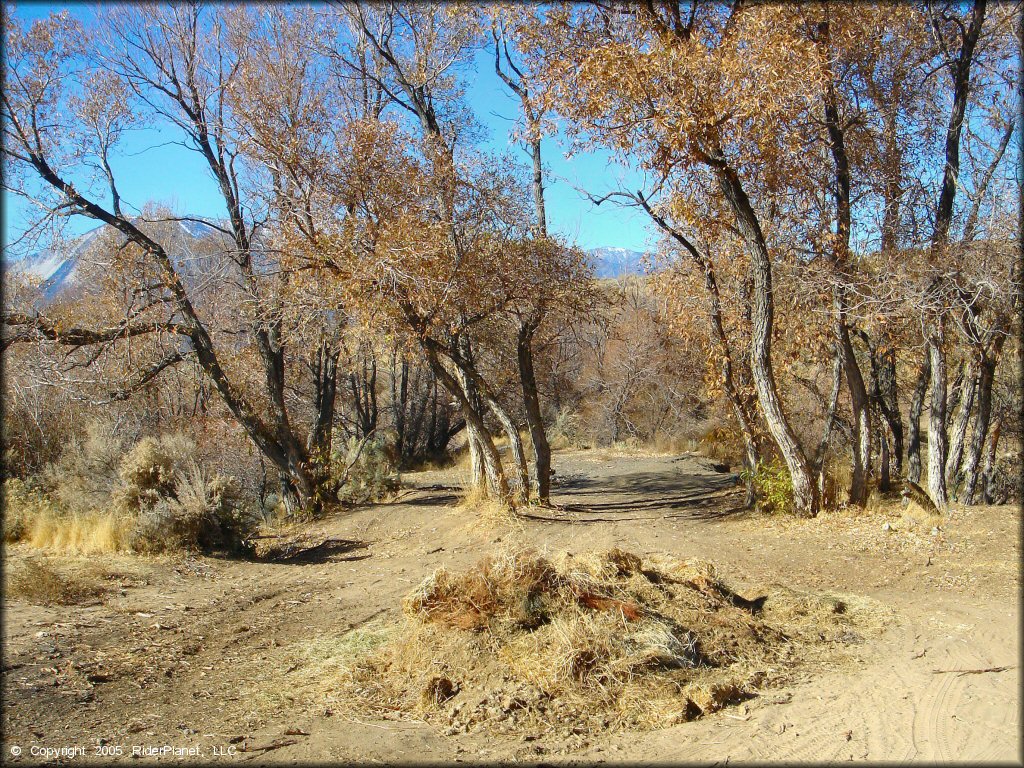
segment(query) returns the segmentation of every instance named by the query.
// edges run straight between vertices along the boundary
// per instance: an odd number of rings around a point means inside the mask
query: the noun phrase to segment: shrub
[[[568,408],[564,408],[557,413],[554,421],[548,429],[548,441],[552,450],[569,449],[579,449],[588,448],[591,442],[585,437],[583,429],[583,421],[578,413]]]
[[[117,490],[115,500],[116,506],[131,514],[138,514],[152,507],[170,492],[173,482],[174,465],[172,459],[162,447],[156,438],[146,437],[137,443],[122,460],[119,469],[121,485]]]
[[[196,446],[189,438],[179,433],[175,433],[158,437],[146,437],[139,441],[121,461],[118,471],[121,482],[114,495],[115,508],[132,515],[138,515],[152,508],[162,499],[172,495],[177,474],[194,460]]]
[[[64,511],[71,513],[86,513],[107,506],[118,478],[118,469],[124,454],[124,441],[114,431],[109,423],[97,421],[90,424],[83,439],[73,439],[61,453],[57,461],[46,467],[42,474],[43,480],[52,497]]]
[[[747,469],[741,473],[741,477],[744,481],[752,479],[755,490],[759,508],[769,513],[779,513],[791,511],[793,507],[793,491],[791,479],[786,465],[777,458],[770,461],[760,461],[752,474]]]
[[[1021,453],[999,456],[994,464],[988,477],[983,476],[979,478],[978,486],[980,491],[976,492],[974,501],[992,504],[1003,504],[1012,503],[1020,500],[1022,494],[1020,473],[1021,461]]]
[[[255,531],[259,523],[257,517],[245,511],[234,479],[216,474],[210,476],[196,461],[190,461],[182,472],[176,473],[173,489],[140,511],[131,539],[131,547],[137,551],[156,552],[180,549],[194,550],[240,552],[247,549],[246,541]]]
[[[744,453],[743,439],[741,433],[736,428],[719,426],[708,429],[699,439],[701,453],[706,456],[716,461],[727,461],[732,464],[738,464],[743,461]]]
[[[398,475],[384,439],[371,439],[363,441],[352,438],[347,441],[343,450],[336,450],[332,457],[331,468],[332,477],[339,486],[337,494],[339,502],[354,504],[377,500],[398,489]]]
[[[4,479],[3,490],[3,527],[4,541],[9,543],[19,541],[27,537],[31,529],[32,521],[42,515],[52,515],[56,513],[56,507],[43,490],[28,482],[15,478]]]

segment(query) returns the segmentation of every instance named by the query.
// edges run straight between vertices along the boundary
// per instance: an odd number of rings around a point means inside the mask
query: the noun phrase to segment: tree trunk
[[[771,338],[773,329],[774,311],[771,259],[758,219],[735,171],[721,159],[710,158],[710,164],[715,170],[724,194],[736,218],[737,227],[747,246],[751,262],[753,285],[752,332],[750,357],[752,375],[764,418],[786,464],[792,481],[794,505],[799,514],[814,517],[819,511],[820,496],[807,459],[783,410],[778,393],[771,360]]]
[[[397,345],[392,351],[390,370],[393,420],[396,436],[396,453],[401,458],[407,457],[406,442],[406,418],[408,402],[409,369],[408,362],[403,354],[400,366],[398,362],[398,350]]]
[[[823,504],[826,487],[826,458],[831,435],[836,422],[836,413],[843,376],[843,355],[837,342],[834,358],[831,392],[825,410],[825,422],[821,437],[814,458],[814,464],[817,473],[819,494],[822,498]]]
[[[966,369],[961,397],[959,410],[953,424],[950,440],[949,453],[945,468],[947,488],[955,498],[957,489],[968,426],[973,409],[978,383],[978,367],[975,361],[971,360]]]
[[[964,467],[962,500],[965,505],[973,504],[978,478],[978,470],[991,417],[992,391],[998,355],[1003,337],[997,337],[997,343],[992,354],[983,354],[979,373],[978,394],[978,406],[971,443],[968,449]]]
[[[521,489],[523,503],[529,503],[530,494],[529,471],[521,437],[515,424],[504,408],[490,394],[485,394],[485,399],[491,412],[502,426],[506,434],[517,472]]]
[[[471,487],[477,489],[486,488],[487,478],[484,468],[483,459],[483,448],[475,426],[467,422],[467,431],[468,445],[470,456],[470,483]]]
[[[541,237],[547,236],[545,203],[543,181],[543,175],[539,121],[534,118],[532,112],[528,112],[529,128],[533,136],[531,140],[532,178],[532,188],[534,199],[536,219],[535,227],[537,235]]]
[[[328,341],[324,340],[320,344],[313,369],[314,387],[314,420],[307,443],[310,455],[317,462],[329,462],[332,445],[337,385],[337,363],[340,353],[331,347]]]
[[[878,402],[881,414],[889,428],[892,438],[892,444],[890,452],[890,459],[898,476],[902,476],[904,444],[903,423],[900,411],[897,385],[895,349],[889,348],[880,353],[873,352],[873,367],[878,389]]]
[[[845,313],[844,302],[842,298],[837,299],[838,331],[847,383],[851,396],[851,402],[853,434],[853,475],[849,492],[849,501],[851,505],[862,507],[866,504],[868,495],[868,474],[872,460],[871,452],[872,432],[870,402],[844,317]]]
[[[953,104],[945,139],[945,159],[944,170],[937,207],[933,240],[933,245],[942,246],[948,242],[950,226],[952,222],[954,201],[957,189],[960,166],[960,141],[970,87],[970,72],[974,59],[974,55],[986,13],[987,0],[974,0],[969,28],[959,27],[963,32],[962,44],[955,61],[951,62],[953,85]]]
[[[970,88],[970,74],[986,13],[987,0],[974,0],[968,26],[959,25],[962,35],[961,45],[955,60],[949,62],[953,84],[953,102],[945,138],[943,176],[936,208],[930,258],[934,261],[943,255],[948,244],[960,167],[960,142]],[[943,345],[943,316],[940,308],[938,316],[930,321],[927,341],[931,360],[932,393],[929,426],[929,491],[937,507],[944,510],[948,502],[945,473],[948,448],[946,422],[946,363]]]
[[[500,456],[480,413],[472,403],[475,398],[475,388],[471,379],[459,366],[453,365],[454,373],[450,373],[441,362],[432,348],[427,347],[427,356],[435,375],[442,384],[460,402],[470,441],[471,459],[473,454],[473,446],[476,445],[487,482],[488,494],[505,505],[511,501],[508,483],[503,471]]]
[[[680,231],[674,227],[648,204],[647,199],[638,193],[637,200],[655,223],[686,250],[692,259],[701,269],[704,275],[705,288],[710,299],[710,309],[707,317],[710,328],[710,335],[718,351],[723,386],[740,428],[744,444],[746,503],[749,508],[757,501],[753,482],[753,475],[760,460],[758,446],[754,428],[755,417],[750,404],[740,395],[735,376],[733,358],[723,319],[720,293],[713,262],[708,254],[702,252]]]
[[[824,114],[835,173],[834,191],[837,228],[833,262],[837,282],[834,301],[836,327],[851,401],[853,433],[853,471],[849,493],[849,504],[863,507],[867,501],[872,442],[871,407],[861,371],[852,345],[846,314],[846,277],[852,231],[851,169],[845,146],[845,129],[840,118],[834,75],[831,70],[832,56],[829,23],[825,20],[818,27],[827,73],[823,95]]]
[[[929,419],[928,452],[928,490],[933,502],[939,510],[945,511],[948,501],[945,477],[945,467],[948,454],[948,441],[946,420],[947,390],[947,375],[945,353],[943,346],[942,331],[941,326],[933,326],[927,340],[931,371],[931,397]]]
[[[879,491],[883,493],[888,493],[891,489],[890,453],[886,429],[884,425],[879,424],[880,455],[881,453],[880,462]]]
[[[983,474],[983,480],[984,484],[983,493],[983,502],[990,505],[993,501],[992,484],[995,472],[997,447],[1000,436],[1002,423],[1002,419],[997,417],[992,427]]]
[[[517,353],[520,378],[523,393],[527,424],[530,432],[536,476],[538,501],[542,505],[550,504],[551,449],[547,439],[540,405],[534,367],[532,346],[533,332],[528,326],[521,326],[517,346]]]
[[[946,402],[946,414],[951,415],[957,408],[961,401],[961,397],[965,383],[965,363],[961,360],[957,368],[957,372],[952,382],[948,387],[948,392]]]
[[[929,351],[926,349],[919,371],[910,406],[907,450],[908,480],[919,485],[922,472],[920,423],[926,394],[931,372],[931,360]]]

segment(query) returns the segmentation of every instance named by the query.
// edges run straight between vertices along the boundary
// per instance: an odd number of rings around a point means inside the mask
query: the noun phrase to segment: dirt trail
[[[703,458],[589,453],[557,454],[555,497],[561,508],[529,514],[518,533],[487,528],[454,509],[453,472],[432,472],[406,476],[409,487],[392,503],[367,507],[317,523],[304,538],[333,543],[285,562],[116,557],[62,564],[103,577],[108,593],[92,605],[45,608],[15,600],[4,606],[4,756],[14,744],[22,748],[21,762],[37,762],[29,747],[84,747],[87,760],[99,760],[96,749],[120,747],[127,760],[132,746],[200,748],[199,762],[462,761],[525,759],[647,762],[753,760],[1019,761],[1019,511],[1008,507],[975,508],[953,514],[940,533],[883,530],[884,517],[838,515],[808,522],[746,514],[734,476],[717,471]],[[549,550],[623,549],[713,560],[725,578],[740,588],[775,583],[868,595],[895,609],[896,621],[878,643],[860,645],[857,665],[831,668],[712,716],[661,731],[608,735],[582,743],[505,740],[473,733],[448,736],[421,722],[353,719],[332,702],[329,675],[310,685],[310,650],[368,621],[398,617],[400,598],[439,565],[462,569],[511,539]],[[7,551],[8,566],[32,553],[16,546]]]

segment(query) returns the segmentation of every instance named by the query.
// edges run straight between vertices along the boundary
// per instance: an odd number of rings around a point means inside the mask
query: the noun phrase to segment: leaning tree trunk
[[[485,393],[484,398],[490,410],[501,425],[507,436],[520,483],[522,498],[525,503],[529,503],[529,471],[521,437],[518,428],[505,410],[490,393]]]
[[[527,423],[530,432],[536,476],[538,501],[542,505],[550,505],[551,451],[544,426],[534,367],[532,346],[533,332],[528,325],[524,325],[519,332],[517,347],[517,355]]]
[[[786,464],[791,478],[795,511],[813,518],[819,512],[820,497],[809,463],[784,412],[778,392],[771,359],[771,340],[774,316],[774,301],[772,281],[771,258],[760,224],[736,172],[722,160],[712,157],[710,163],[717,173],[722,190],[734,213],[738,229],[746,244],[750,256],[753,285],[752,325],[750,354],[752,375],[764,418]]]
[[[907,450],[908,480],[919,485],[922,473],[921,450],[921,438],[920,423],[927,389],[931,374],[931,360],[929,352],[926,348],[922,363],[919,369],[918,375],[910,406]]]
[[[708,254],[702,252],[682,233],[651,207],[645,197],[638,194],[637,200],[653,221],[667,234],[681,245],[703,272],[706,290],[710,299],[710,308],[707,316],[711,335],[719,353],[722,383],[740,429],[744,444],[744,482],[746,489],[746,506],[751,507],[756,503],[756,494],[752,478],[760,460],[758,446],[754,428],[753,405],[742,397],[736,384],[732,354],[725,329],[720,294],[713,262]]]
[[[430,345],[424,345],[428,360],[437,379],[459,402],[466,424],[472,454],[474,442],[478,447],[489,494],[503,504],[507,504],[511,501],[508,483],[502,468],[500,456],[479,410],[474,406],[475,392],[471,378],[457,366],[453,366],[454,374],[448,371],[439,359],[435,350]]]

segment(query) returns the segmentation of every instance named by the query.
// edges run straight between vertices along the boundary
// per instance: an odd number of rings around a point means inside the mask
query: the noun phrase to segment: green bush
[[[784,463],[776,458],[769,461],[760,461],[754,471],[745,470],[740,474],[743,481],[752,480],[757,497],[758,508],[770,513],[781,513],[793,511],[793,488],[788,469]]]

